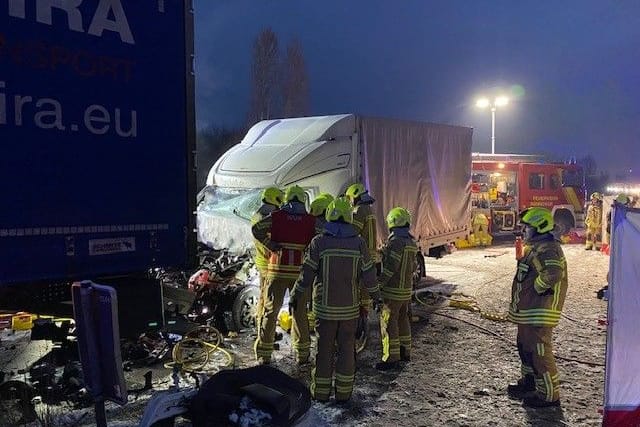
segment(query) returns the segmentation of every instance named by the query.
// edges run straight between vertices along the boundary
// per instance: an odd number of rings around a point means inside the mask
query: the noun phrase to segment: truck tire
[[[243,288],[238,294],[233,302],[232,315],[233,321],[237,332],[255,327],[255,322],[258,299],[260,294],[260,290],[257,286],[249,285]]]
[[[446,245],[439,245],[441,246],[437,246],[429,248],[428,252],[428,256],[434,258],[439,259],[443,257],[448,254],[447,247]]]

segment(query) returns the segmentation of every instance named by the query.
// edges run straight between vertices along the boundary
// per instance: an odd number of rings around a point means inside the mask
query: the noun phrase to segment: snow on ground
[[[605,284],[609,258],[597,252],[585,251],[581,245],[564,245],[569,268],[569,287],[563,318],[555,331],[555,354],[575,361],[558,360],[561,382],[562,409],[528,409],[507,397],[504,390],[507,383],[519,377],[519,361],[514,343],[516,332],[514,324],[491,322],[471,312],[447,309],[435,313],[427,323],[414,325],[413,359],[392,382],[366,416],[354,420],[352,425],[455,426],[597,426],[602,422],[598,410],[603,402],[605,329],[597,321],[606,314],[606,303],[595,298],[595,292]],[[427,260],[427,275],[457,285],[459,290],[474,296],[483,310],[505,311],[510,298],[511,281],[515,270],[514,250],[508,247],[459,251],[439,260]],[[438,314],[453,316],[476,324],[496,333],[508,341],[483,332],[474,326]],[[600,365],[590,367],[585,361]]]
[[[597,252],[584,250],[582,245],[563,245],[569,268],[569,290],[561,322],[555,331],[555,354],[564,360],[557,360],[561,378],[561,408],[530,409],[507,397],[504,387],[519,376],[519,361],[515,346],[516,327],[512,324],[486,320],[477,313],[447,307],[440,309],[424,320],[413,324],[413,340],[412,361],[397,372],[379,372],[373,367],[378,360],[380,348],[376,320],[372,322],[371,343],[359,356],[354,395],[349,405],[313,403],[313,412],[305,424],[311,426],[500,426],[599,426],[602,420],[598,410],[602,405],[604,381],[604,354],[606,329],[597,322],[606,314],[606,302],[597,299],[595,293],[605,284],[609,258]],[[510,297],[511,282],[515,268],[514,249],[509,245],[458,251],[441,259],[428,259],[426,267],[430,282],[452,287],[474,298],[483,310],[505,313]],[[109,407],[108,417],[111,423],[122,427],[136,425],[144,409],[144,404],[149,397],[148,393],[123,408]],[[280,350],[274,353],[274,366],[308,384],[311,370],[298,368],[294,363],[286,333]],[[225,342],[226,346],[236,355],[235,367],[254,366],[251,344],[254,338],[248,334]],[[156,390],[165,388],[171,383],[167,372],[158,368]],[[74,425],[93,425],[90,413]],[[185,420],[178,425],[190,425]]]

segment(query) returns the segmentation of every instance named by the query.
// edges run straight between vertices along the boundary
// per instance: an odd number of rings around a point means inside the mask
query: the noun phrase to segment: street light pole
[[[501,96],[497,96],[493,102],[486,98],[481,98],[477,100],[476,105],[477,107],[482,108],[490,107],[492,120],[491,129],[491,154],[495,154],[495,129],[496,113],[497,107],[502,107],[507,105],[509,101],[508,97]]]
[[[491,154],[495,154],[495,127],[496,107],[492,106],[491,110],[492,116],[492,126],[491,147]]]

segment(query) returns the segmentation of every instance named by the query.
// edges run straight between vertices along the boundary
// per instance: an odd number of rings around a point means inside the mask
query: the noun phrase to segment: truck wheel
[[[441,246],[437,246],[429,248],[428,255],[429,257],[433,257],[434,258],[439,259],[447,255],[447,247],[444,245],[439,245]]]
[[[237,331],[253,328],[255,327],[255,322],[258,299],[259,299],[260,291],[257,286],[249,285],[239,292],[234,301],[232,310],[232,314],[235,327]]]

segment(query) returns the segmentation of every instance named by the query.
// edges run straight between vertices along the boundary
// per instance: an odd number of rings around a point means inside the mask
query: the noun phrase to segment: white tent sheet
[[[640,333],[638,329],[640,322],[640,209],[628,210],[616,204],[612,217],[611,259],[610,264],[611,282],[609,288],[608,319],[605,383],[604,427],[640,426],[640,381],[638,377],[640,370]]]

